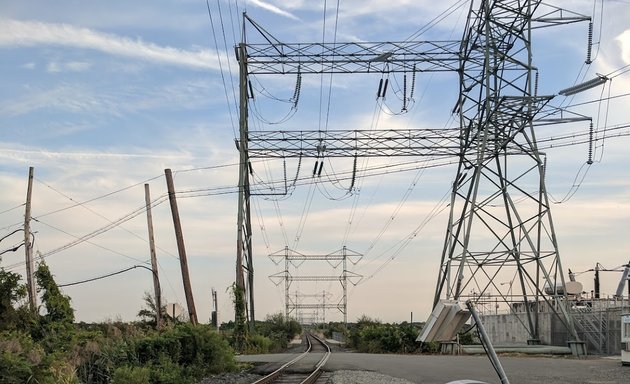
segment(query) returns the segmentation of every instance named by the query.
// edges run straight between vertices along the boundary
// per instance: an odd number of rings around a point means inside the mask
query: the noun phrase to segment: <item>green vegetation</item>
[[[142,384],[195,383],[205,376],[237,369],[232,348],[221,334],[207,325],[169,324],[159,332],[152,328],[150,310],[142,313],[146,321],[133,324],[117,323],[87,324],[83,323],[75,324],[70,298],[60,291],[48,267],[42,262],[35,273],[42,303],[39,310],[44,314],[32,313],[26,304],[26,287],[20,283],[20,276],[0,268],[0,383],[79,384],[98,384],[121,383]]]
[[[331,323],[318,327],[324,334],[327,338],[332,338],[333,331],[339,333],[345,337],[348,347],[353,348],[359,352],[370,353],[437,353],[440,348],[440,342],[429,342],[425,343],[415,342],[422,328],[416,325],[405,322],[398,324],[384,324],[377,320],[363,315],[353,324],[349,324],[347,329],[342,323]],[[474,333],[468,331],[460,334],[458,340],[461,345],[477,343]]]
[[[256,321],[254,327],[254,333],[247,332],[244,336],[238,334],[236,324],[232,321],[221,325],[220,330],[231,336],[231,342],[236,350],[239,346],[241,352],[245,354],[255,354],[279,352],[285,350],[291,340],[302,333],[302,329],[299,323],[293,319],[288,319],[281,313],[266,316],[265,321]]]
[[[421,346],[415,341],[420,331],[414,326],[405,322],[398,324],[384,324],[379,321],[363,315],[356,323],[349,327],[347,335],[348,346],[355,349],[360,352],[373,353],[413,353]]]

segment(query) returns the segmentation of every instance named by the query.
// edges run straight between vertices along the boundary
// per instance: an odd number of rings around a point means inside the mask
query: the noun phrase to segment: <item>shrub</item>
[[[405,322],[401,324],[383,324],[366,316],[362,316],[356,323],[348,329],[348,342],[349,346],[354,348],[361,352],[376,353],[407,353],[417,351],[418,345],[415,341],[418,335],[418,331],[416,327]]]
[[[150,370],[145,367],[134,367],[124,366],[117,368],[114,372],[113,377],[112,384],[150,384]]]

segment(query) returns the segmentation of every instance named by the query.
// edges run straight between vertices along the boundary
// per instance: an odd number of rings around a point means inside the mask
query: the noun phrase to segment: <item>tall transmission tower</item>
[[[462,40],[460,80],[460,95],[455,109],[460,119],[460,142],[461,154],[452,191],[449,218],[434,298],[434,306],[442,298],[457,300],[484,298],[491,293],[514,308],[514,303],[520,303],[526,314],[526,327],[531,344],[539,343],[539,304],[545,301],[564,323],[573,339],[577,341],[577,334],[566,307],[566,294],[565,283],[545,182],[545,157],[536,146],[535,117],[552,97],[537,95],[532,57],[531,38],[533,22],[578,21],[576,17],[562,19],[561,14],[547,13],[545,18],[537,20],[534,15],[541,1],[485,1],[481,2],[479,9],[471,11]],[[508,290],[497,281],[512,279]],[[544,286],[551,287],[553,294],[546,295]]]
[[[541,1],[481,0],[476,8],[472,1],[463,38],[456,41],[417,41],[342,43],[282,43],[245,14],[244,24],[249,23],[264,39],[265,43],[240,43],[237,50],[240,72],[240,139],[238,145],[240,151],[237,270],[237,284],[247,292],[249,319],[253,324],[253,267],[251,263],[251,230],[249,206],[249,186],[250,158],[344,156],[366,157],[387,156],[451,156],[460,159],[452,189],[451,207],[435,292],[434,305],[441,299],[486,298],[490,292],[507,303],[521,303],[527,310],[527,329],[532,343],[539,339],[537,304],[545,300],[558,315],[574,339],[578,337],[563,302],[565,289],[558,289],[551,295],[544,294],[544,285],[563,288],[564,280],[544,179],[544,155],[537,147],[535,131],[537,116],[553,96],[537,96],[531,41],[532,29],[584,21],[590,18],[556,8],[541,5]],[[248,75],[286,74],[305,75],[309,74],[400,73],[413,75],[418,72],[453,72],[459,74],[459,93],[454,111],[459,117],[459,131],[393,130],[376,131],[356,130],[344,133],[325,131],[264,131],[250,134],[247,123]],[[496,281],[514,276],[518,284],[509,291]],[[544,125],[572,121],[566,118],[550,119],[546,110]]]

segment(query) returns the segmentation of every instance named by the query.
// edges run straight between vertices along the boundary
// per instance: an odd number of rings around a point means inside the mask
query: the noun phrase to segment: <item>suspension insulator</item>
[[[403,78],[403,103],[402,112],[406,112],[407,110],[407,75],[405,74]]]
[[[357,163],[357,157],[355,154],[353,168],[353,172],[351,182],[351,184],[349,188],[349,192],[351,193],[354,187],[356,179]]]
[[[254,93],[252,84],[250,80],[248,80],[249,94],[250,92],[249,98],[254,99]]]
[[[385,80],[382,93],[382,98],[385,98],[387,90],[388,84],[388,79],[385,79]]]
[[[324,162],[323,159],[320,163],[319,168],[317,174],[318,178],[320,176],[323,169]]]
[[[410,94],[409,98],[413,100],[415,87],[416,77],[416,66],[415,63],[413,67],[412,78]]]
[[[313,170],[313,175],[314,177],[317,173],[318,164],[318,160],[316,160]]]
[[[383,79],[381,78],[379,82],[379,84],[377,94],[377,99],[381,97],[381,93],[383,85]]]
[[[248,167],[250,175],[253,175],[254,171],[253,173],[253,167],[251,161],[248,160]]]
[[[587,57],[585,63],[587,64],[591,64],[592,62],[591,57],[592,53],[593,33],[593,24],[591,21],[589,24],[588,34]]]
[[[534,96],[536,97],[538,95],[539,77],[539,73],[537,70],[535,75],[534,92]]]
[[[296,108],[297,107],[300,95],[301,88],[302,76],[299,68],[297,76],[295,89],[294,94],[292,99],[294,108]]]

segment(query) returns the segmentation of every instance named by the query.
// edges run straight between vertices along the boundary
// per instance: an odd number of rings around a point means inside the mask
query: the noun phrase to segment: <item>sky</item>
[[[89,1],[63,0],[53,2],[0,0],[0,224],[0,237],[23,226],[28,168],[34,167],[32,210],[36,255],[43,255],[60,285],[79,282],[147,263],[149,251],[143,184],[150,185],[160,278],[165,299],[185,305],[172,220],[166,195],[165,169],[172,169],[199,321],[209,322],[213,287],[218,293],[220,322],[233,318],[229,288],[234,281],[238,174],[236,83],[238,79],[233,47],[241,38],[243,11],[277,39],[285,42],[402,41],[421,29],[420,40],[460,40],[469,3],[450,1],[367,0],[340,1],[270,0]],[[426,319],[430,312],[448,214],[442,200],[448,193],[456,171],[453,165],[427,168],[423,159],[385,158],[364,160],[328,159],[322,177],[310,178],[315,159],[254,160],[252,212],[256,318],[284,311],[284,286],[269,276],[283,272],[284,263],[267,255],[287,248],[305,254],[328,254],[346,248],[364,256],[348,269],[363,277],[352,281],[348,296],[348,321],[365,315],[389,322]],[[418,73],[414,100],[402,114],[400,76],[385,100],[375,100],[380,75],[302,76],[299,103],[292,102],[298,81],[296,75],[252,77],[251,130],[453,128],[456,117],[450,113],[457,99],[458,79],[454,73]],[[585,166],[589,150],[585,144],[547,149],[547,185],[562,264],[575,272],[587,291],[591,291],[595,264],[614,270],[630,260],[630,174],[627,167],[628,127],[617,131],[627,135],[596,141],[592,166]],[[571,97],[556,96],[551,103],[593,117],[596,137],[603,138],[605,128],[628,125],[630,116],[627,106],[630,74],[623,71],[630,61],[630,1],[588,1],[556,1],[552,3],[594,17],[593,64],[585,65],[588,23],[536,30],[533,36],[534,62],[540,73],[539,94],[557,95],[558,91],[600,73],[613,78],[606,85]],[[78,321],[136,320],[145,292],[153,291],[151,274],[140,267],[115,276],[62,288],[71,297]],[[303,304],[324,293],[328,304],[341,301],[341,287],[337,282],[295,283],[290,288],[304,295]],[[296,275],[340,275],[340,266],[310,262],[290,269]],[[588,131],[588,122],[541,127],[537,137]],[[3,253],[0,266],[24,275],[24,251]],[[613,294],[621,273],[604,272],[603,294]],[[19,233],[1,240],[0,252],[21,242]],[[262,41],[250,24],[245,31],[249,42]],[[287,193],[269,187],[269,183],[287,180]],[[341,312],[329,309],[325,320],[341,320]],[[396,172],[375,172],[379,166]],[[306,181],[292,185],[295,178]]]

